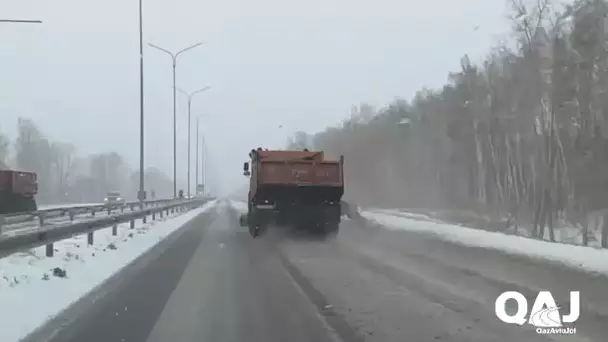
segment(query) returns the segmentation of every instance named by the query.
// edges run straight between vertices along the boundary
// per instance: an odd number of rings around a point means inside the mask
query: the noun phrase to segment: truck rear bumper
[[[258,204],[254,206],[258,209],[266,210],[270,210],[275,209],[275,205],[271,204]]]

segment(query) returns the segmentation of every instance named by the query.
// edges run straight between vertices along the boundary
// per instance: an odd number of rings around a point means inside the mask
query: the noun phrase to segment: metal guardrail
[[[118,225],[123,223],[130,222],[130,229],[135,228],[135,220],[142,219],[143,223],[147,223],[147,217],[150,216],[154,220],[158,214],[161,218],[166,214],[173,213],[177,211],[186,211],[201,205],[212,199],[209,198],[194,198],[196,199],[174,200],[171,203],[149,207],[145,209],[126,213],[122,213],[105,217],[74,223],[69,223],[27,230],[22,233],[12,236],[0,236],[0,259],[20,251],[46,245],[46,257],[52,257],[54,253],[53,243],[62,240],[78,235],[87,234],[87,244],[93,245],[94,231],[105,228],[112,227],[112,234],[117,236]]]
[[[132,202],[126,202],[122,204],[105,204],[74,206],[58,207],[28,212],[0,215],[0,232],[2,232],[4,226],[18,224],[38,220],[40,226],[44,226],[45,220],[66,216],[69,216],[70,221],[73,221],[76,215],[87,214],[94,216],[98,212],[106,211],[109,215],[112,211],[119,210],[122,212],[128,208],[133,211],[140,206],[139,200]],[[151,200],[143,202],[145,208],[173,203],[179,199],[167,199]]]

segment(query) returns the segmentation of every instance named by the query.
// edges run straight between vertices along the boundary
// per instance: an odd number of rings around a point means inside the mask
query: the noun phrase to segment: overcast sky
[[[397,97],[409,99],[423,86],[438,86],[445,82],[448,71],[458,70],[460,56],[468,52],[476,61],[487,53],[496,40],[508,33],[509,26],[505,18],[505,2],[501,0],[254,0],[199,1],[195,0],[144,0],[144,40],[174,51],[201,41],[205,44],[180,56],[177,73],[178,86],[190,92],[208,85],[213,88],[193,99],[193,117],[204,115],[201,124],[210,151],[209,166],[214,189],[225,193],[243,184],[242,165],[252,147],[281,147],[295,130],[314,132],[338,123],[349,115],[350,107],[363,101],[381,107]],[[14,137],[17,116],[33,118],[49,137],[75,144],[81,154],[114,150],[124,155],[135,169],[139,164],[139,85],[138,0],[0,0],[0,18],[44,20],[40,25],[0,24],[0,129]],[[159,167],[172,177],[172,79],[170,57],[147,46],[144,50],[145,68],[145,165]],[[186,178],[187,121],[186,98],[178,94],[178,178]]]

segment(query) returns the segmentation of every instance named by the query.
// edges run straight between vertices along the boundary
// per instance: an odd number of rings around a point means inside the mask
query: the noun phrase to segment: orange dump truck
[[[325,160],[323,151],[293,150],[263,150],[259,148],[251,151],[249,155],[251,162],[244,163],[244,174],[250,177],[250,184],[248,196],[248,213],[241,217],[241,225],[248,226],[251,236],[256,237],[271,224],[279,226],[289,226],[325,235],[337,234],[341,216],[341,210],[340,201],[344,193],[343,156],[338,160]]]
[[[12,170],[0,170],[0,214],[8,214],[22,212],[33,211],[37,210],[37,205],[35,199],[38,189],[37,177],[36,173]]]

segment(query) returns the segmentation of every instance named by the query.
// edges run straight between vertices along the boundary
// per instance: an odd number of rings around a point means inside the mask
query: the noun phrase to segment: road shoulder
[[[123,306],[120,311],[124,312],[120,319],[131,325],[136,324],[137,319],[127,319],[129,306],[123,303],[133,302],[136,297],[117,299],[134,287],[140,288],[139,293],[143,294],[150,290],[162,291],[167,292],[164,297],[166,301],[172,289],[171,282],[179,280],[181,270],[175,267],[163,269],[163,263],[158,262],[164,259],[187,259],[180,263],[185,267],[189,258],[194,251],[202,236],[205,226],[210,224],[218,216],[215,209],[201,214],[187,223],[181,228],[176,230],[145,253],[141,255],[88,294],[77,301],[55,317],[23,339],[24,342],[71,341],[77,342],[84,341],[90,342],[99,341],[119,341],[124,337],[106,335],[113,329],[109,323],[97,321],[113,307]],[[149,266],[158,268],[156,272],[146,272],[154,278],[141,278],[144,269]],[[98,337],[90,336],[84,337],[85,332],[100,330]],[[174,248],[189,242],[189,248]],[[144,300],[140,303],[134,302],[135,305],[146,305]],[[121,312],[115,311],[114,316],[119,317]],[[148,320],[154,315],[150,310]]]

